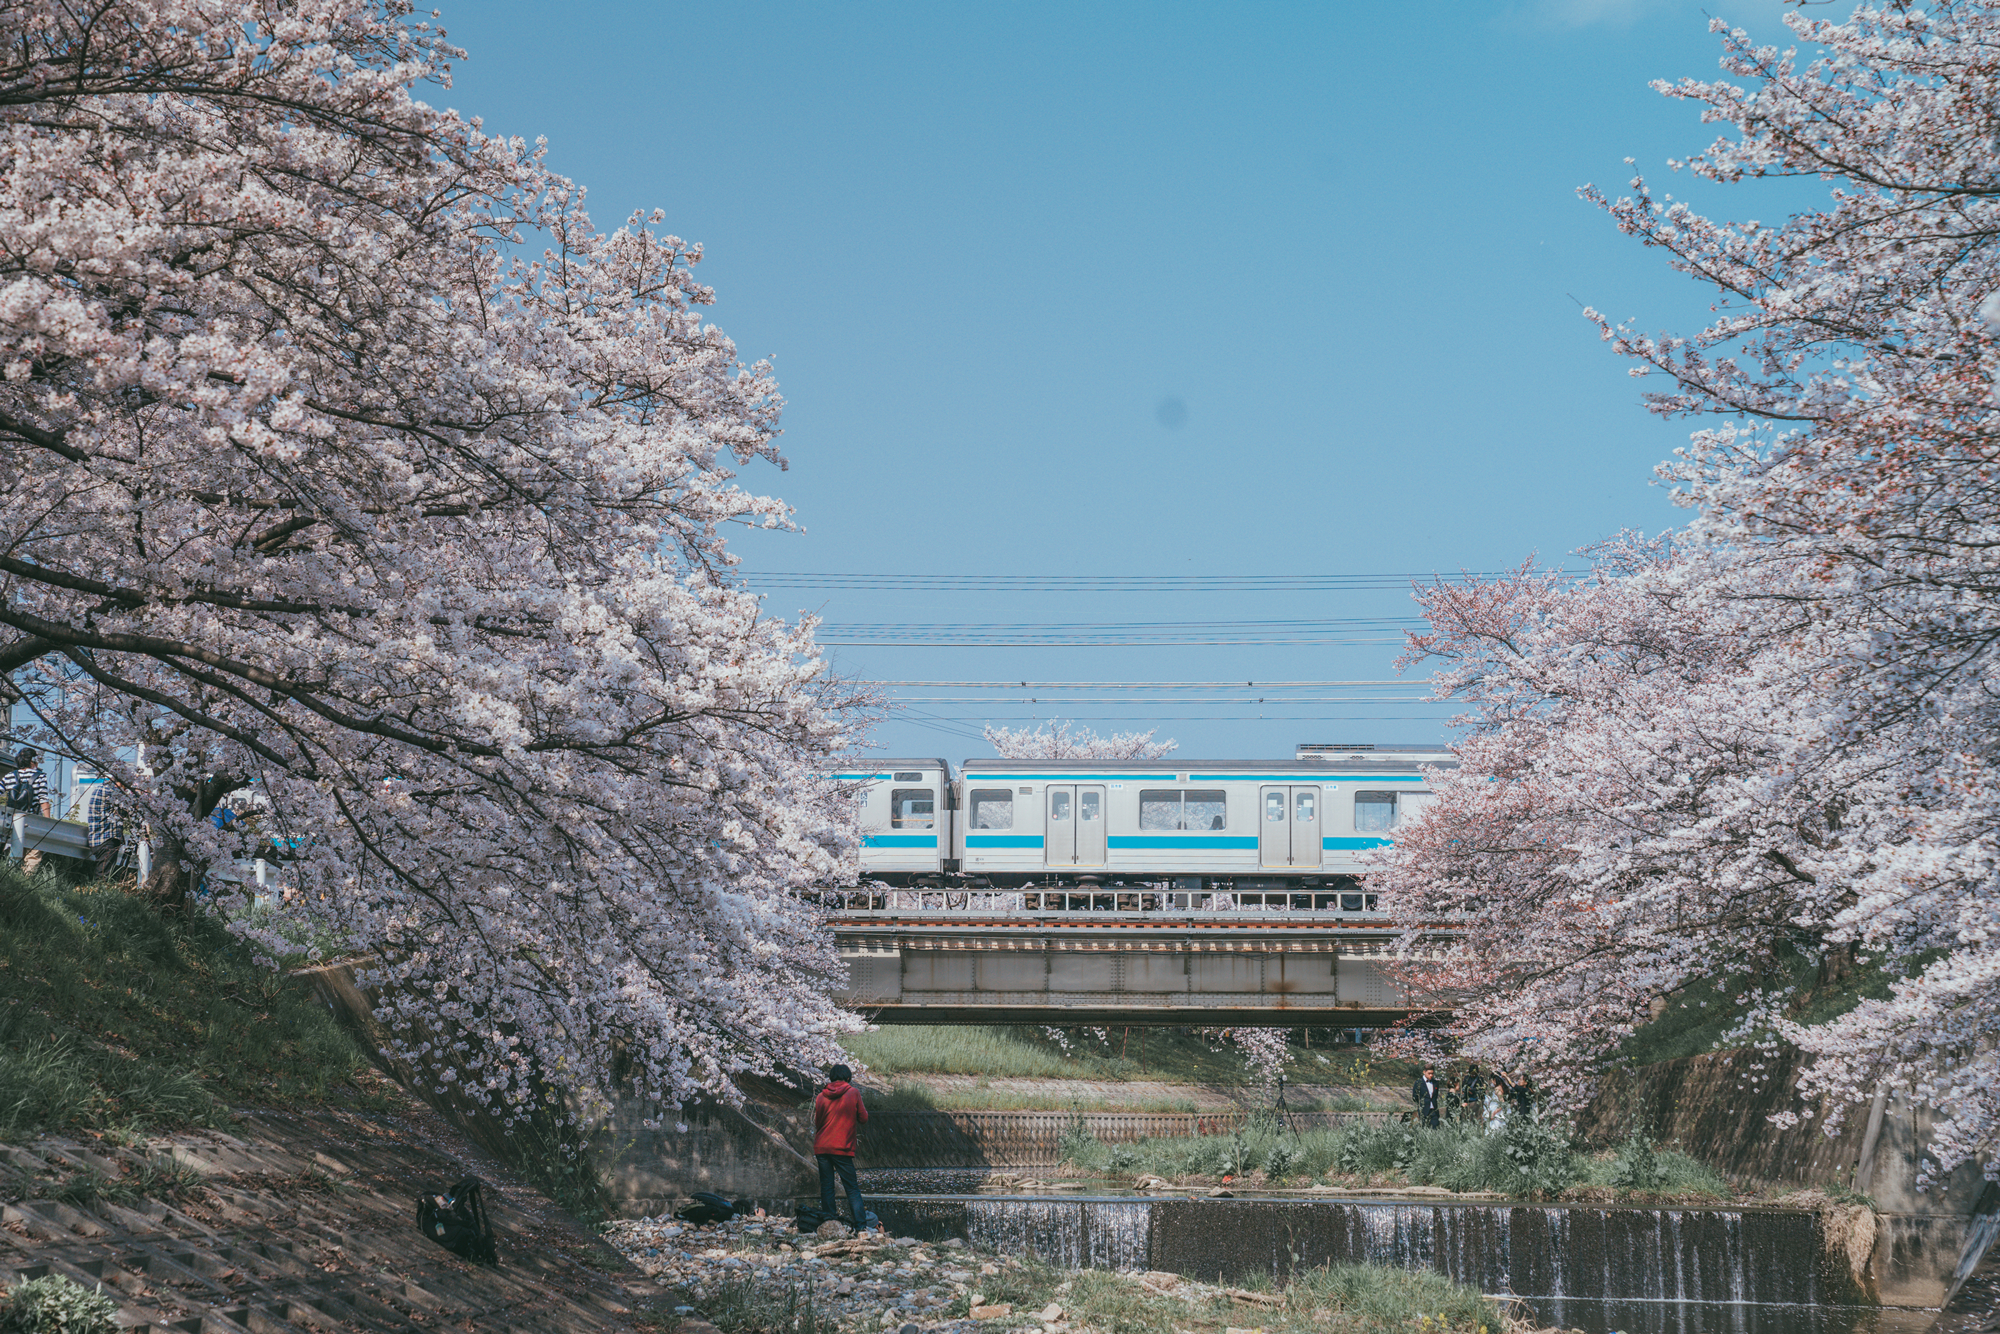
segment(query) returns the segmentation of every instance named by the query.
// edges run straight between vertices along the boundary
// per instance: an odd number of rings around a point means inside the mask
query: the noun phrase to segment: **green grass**
[[[363,1068],[366,1056],[307,988],[253,962],[253,952],[210,917],[171,917],[118,890],[66,887],[53,876],[24,877],[12,865],[0,866],[0,1134],[21,1135],[55,1131],[143,1131],[218,1123],[232,1104],[279,1105],[319,1101]]]
[[[932,1074],[1109,1081],[1154,1082],[1239,1086],[1251,1081],[1241,1052],[1227,1042],[1207,1040],[1196,1031],[1154,1028],[1110,1029],[1104,1041],[1086,1029],[1066,1029],[1069,1051],[1037,1026],[884,1025],[875,1031],[849,1035],[841,1040],[846,1050],[875,1076]],[[1301,1038],[1293,1043],[1286,1075],[1296,1082],[1358,1086],[1380,1082],[1407,1083],[1411,1072],[1402,1063],[1371,1060],[1365,1049],[1328,1045],[1323,1033],[1311,1050]]]
[[[1446,1124],[1434,1130],[1400,1123],[1352,1123],[1335,1128],[1293,1131],[1275,1119],[1257,1120],[1233,1134],[1151,1139],[1109,1146],[1084,1133],[1080,1123],[1062,1141],[1067,1161],[1087,1173],[1134,1178],[1149,1175],[1180,1181],[1261,1178],[1266,1185],[1299,1187],[1323,1181],[1335,1184],[1432,1186],[1459,1192],[1490,1192],[1513,1198],[1553,1199],[1579,1188],[1621,1196],[1679,1196],[1730,1197],[1729,1186],[1718,1174],[1686,1155],[1636,1138],[1613,1152],[1592,1157],[1578,1152],[1559,1123],[1512,1118],[1491,1134],[1472,1124]]]
[[[973,1280],[987,1303],[1012,1305],[1014,1317],[995,1322],[1002,1329],[1026,1324],[1051,1301],[1063,1307],[1066,1326],[1116,1334],[1159,1334],[1238,1327],[1260,1327],[1268,1334],[1390,1334],[1496,1331],[1501,1328],[1499,1308],[1475,1289],[1457,1284],[1434,1271],[1339,1264],[1295,1273],[1281,1289],[1262,1276],[1243,1279],[1244,1290],[1269,1293],[1282,1301],[1276,1307],[1242,1305],[1220,1295],[1189,1301],[1152,1290],[1131,1276],[1094,1270],[1069,1273],[1031,1262],[1006,1263],[1000,1273]],[[970,1306],[963,1297],[949,1311],[953,1316],[965,1316]]]
[[[1634,1065],[1646,1065],[1703,1053],[1768,1043],[1776,1040],[1766,1031],[1733,1036],[1747,1010],[1734,999],[1751,985],[1766,991],[1789,988],[1796,992],[1785,1016],[1807,1024],[1822,1023],[1850,1010],[1863,999],[1888,999],[1891,974],[1878,964],[1861,964],[1834,983],[1819,982],[1819,960],[1794,951],[1779,958],[1764,972],[1751,977],[1742,968],[1716,977],[1698,980],[1669,997],[1665,1011],[1633,1032],[1617,1050],[1617,1058]],[[1929,958],[1910,960],[1907,967],[1920,968]]]

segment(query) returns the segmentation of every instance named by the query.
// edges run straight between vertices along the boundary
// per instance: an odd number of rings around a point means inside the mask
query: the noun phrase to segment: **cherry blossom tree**
[[[1772,645],[1762,605],[1722,593],[1706,560],[1626,537],[1597,550],[1597,573],[1581,583],[1527,566],[1505,578],[1438,584],[1418,594],[1431,628],[1413,638],[1408,660],[1443,660],[1437,693],[1467,703],[1458,765],[1429,775],[1437,798],[1401,827],[1372,879],[1405,929],[1405,952],[1395,970],[1427,1022],[1401,1039],[1411,1053],[1446,1045],[1507,1068],[1526,1066],[1564,1102],[1586,1098],[1603,1057],[1650,1015],[1652,1003],[1700,981],[1737,977],[1736,994],[1765,1025],[1789,994],[1755,994],[1785,959],[1821,955],[1844,901],[1836,882],[1820,877],[1838,840],[1841,782],[1812,752],[1823,727],[1809,659]],[[1774,785],[1772,772],[1790,768],[1793,781]]]
[[[2000,7],[1986,0],[1863,7],[1844,19],[1802,9],[1784,18],[1805,57],[1721,26],[1724,79],[1659,85],[1724,129],[1709,149],[1671,166],[1738,195],[1768,181],[1825,182],[1825,204],[1777,222],[1716,220],[1635,178],[1623,197],[1585,190],[1617,224],[1712,293],[1714,319],[1694,334],[1646,334],[1591,314],[1614,349],[1662,387],[1649,400],[1659,413],[1715,418],[1664,471],[1694,515],[1670,562],[1580,591],[1485,589],[1489,617],[1515,638],[1472,640],[1448,608],[1431,644],[1467,667],[1442,683],[1474,702],[1467,767],[1392,855],[1404,881],[1426,857],[1461,871],[1478,911],[1501,912],[1468,886],[1503,887],[1502,860],[1519,868],[1516,896],[1578,884],[1576,951],[1602,951],[1612,1013],[1562,1029],[1568,1057],[1600,1055],[1645,992],[1670,988],[1693,967],[1726,973],[1781,922],[1830,961],[1855,950],[1890,973],[1892,997],[1787,1033],[1817,1055],[1807,1087],[1848,1103],[1886,1083],[1931,1104],[1945,1118],[1933,1147],[1943,1167],[1978,1152],[2000,1129],[2000,957],[1996,861],[2000,566],[1994,545],[2000,237]],[[1686,685],[1611,701],[1624,658],[1572,614],[1594,599],[1636,653],[1645,632],[1677,636],[1692,660],[1659,668]],[[1750,899],[1717,919],[1736,946],[1718,946],[1696,885],[1648,865],[1663,853],[1729,872],[1721,888]],[[1558,953],[1546,934],[1506,966],[1543,969]],[[1473,833],[1481,809],[1494,821],[1474,847],[1445,845],[1454,821]],[[1707,774],[1714,765],[1722,781],[1701,793],[1671,772]],[[1667,620],[1658,589],[1687,589]],[[1475,1029],[1488,1041],[1508,1036],[1498,1022]],[[1701,931],[1660,939],[1674,921]]]
[[[538,1078],[588,1093],[628,1080],[660,1100],[725,1089],[730,1074],[823,1057],[846,1020],[824,997],[838,962],[799,890],[837,877],[853,834],[827,759],[855,741],[857,697],[825,673],[808,622],[781,623],[731,576],[723,524],[784,525],[786,507],[738,488],[731,467],[779,458],[776,382],[697,313],[713,296],[692,277],[701,250],[661,231],[658,214],[603,233],[538,150],[419,100],[458,54],[400,0],[94,0],[80,7],[29,2],[0,12],[0,489],[1,665],[40,712],[39,739],[116,777],[163,849],[151,891],[175,903],[207,864],[252,850],[245,835],[204,820],[223,792],[253,781],[270,801],[260,833],[297,850],[284,867],[286,910],[336,932],[370,963],[401,1041],[482,1100],[518,1106]]]
[[[1040,759],[1150,759],[1165,756],[1178,748],[1178,743],[1171,739],[1160,742],[1152,741],[1157,729],[1104,736],[1087,727],[1074,727],[1070,722],[1058,720],[1032,729],[1007,729],[989,725],[982,728],[982,735],[1001,758]]]

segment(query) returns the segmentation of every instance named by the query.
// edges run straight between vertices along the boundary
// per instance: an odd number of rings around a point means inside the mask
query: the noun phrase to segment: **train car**
[[[1366,851],[1390,843],[1394,829],[1430,796],[1420,768],[1456,763],[1443,746],[1302,746],[1291,760],[1036,761],[968,759],[955,779],[944,761],[891,761],[846,777],[863,782],[861,876],[884,884],[1024,891],[1030,909],[1198,907],[1224,894],[1233,906],[1283,906],[1344,910],[1368,908],[1360,882]]]
[[[957,868],[953,831],[955,792],[950,763],[941,759],[887,759],[872,764],[867,770],[834,774],[837,780],[859,783],[861,839],[858,868],[863,879],[895,885],[942,885]]]

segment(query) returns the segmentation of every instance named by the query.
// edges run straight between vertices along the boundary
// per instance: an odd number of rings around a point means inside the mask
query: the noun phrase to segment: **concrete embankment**
[[[1837,1133],[1828,1135],[1826,1108],[1805,1105],[1796,1088],[1810,1058],[1790,1048],[1700,1054],[1610,1075],[1578,1123],[1585,1140],[1605,1145],[1637,1131],[1678,1147],[1736,1179],[1773,1186],[1857,1193],[1873,1201],[1875,1234],[1869,1268],[1881,1301],[1896,1305],[1936,1306],[1944,1298],[1964,1250],[1974,1209],[1985,1186],[1980,1164],[1967,1163],[1926,1186],[1920,1184],[1934,1121],[1929,1109],[1887,1092],[1850,1109]],[[1783,1111],[1810,1113],[1789,1128],[1773,1124],[1770,1116]]]

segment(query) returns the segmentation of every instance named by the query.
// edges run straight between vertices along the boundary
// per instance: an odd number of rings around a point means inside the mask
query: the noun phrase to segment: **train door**
[[[1261,789],[1259,835],[1260,864],[1267,867],[1315,867],[1320,866],[1322,854],[1321,791],[1318,786],[1266,786]]]
[[[1321,792],[1318,786],[1293,786],[1290,791],[1292,811],[1291,830],[1291,865],[1295,867],[1317,867],[1321,864],[1323,845],[1321,812]]]
[[[1047,786],[1045,849],[1046,863],[1051,866],[1098,866],[1104,864],[1106,853],[1105,808],[1105,789],[1100,785],[1059,784]]]
[[[1105,790],[1102,786],[1079,785],[1077,793],[1076,859],[1078,865],[1101,866],[1106,860]]]

